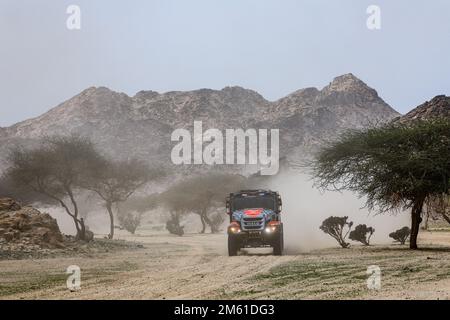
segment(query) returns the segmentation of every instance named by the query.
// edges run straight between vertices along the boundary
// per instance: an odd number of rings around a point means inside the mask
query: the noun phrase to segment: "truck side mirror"
[[[226,212],[229,216],[231,214],[230,201],[227,197],[226,204]]]

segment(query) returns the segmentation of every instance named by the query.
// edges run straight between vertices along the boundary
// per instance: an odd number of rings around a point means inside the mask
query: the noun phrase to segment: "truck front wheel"
[[[282,227],[278,234],[277,238],[274,242],[273,247],[273,253],[274,255],[281,256],[283,252],[284,246],[283,231]]]
[[[236,256],[238,252],[239,248],[239,244],[236,238],[230,235],[228,237],[228,252],[229,256]]]

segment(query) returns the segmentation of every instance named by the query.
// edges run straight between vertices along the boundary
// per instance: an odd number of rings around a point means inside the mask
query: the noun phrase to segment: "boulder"
[[[0,198],[0,211],[14,211],[19,210],[21,209],[21,205],[17,203],[14,199],[8,198]]]
[[[57,224],[56,220],[46,213],[42,213],[36,209],[31,207],[22,207],[12,199],[8,198],[0,198],[0,243],[15,244],[20,244],[26,246],[38,246],[41,248],[60,248],[64,247],[63,235],[61,233]]]

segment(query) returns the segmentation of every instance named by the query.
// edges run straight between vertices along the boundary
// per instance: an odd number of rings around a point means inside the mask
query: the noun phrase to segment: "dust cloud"
[[[364,207],[365,199],[360,199],[354,194],[350,192],[327,192],[321,193],[317,188],[313,186],[313,182],[308,174],[292,170],[284,170],[264,184],[269,189],[279,191],[283,201],[282,219],[284,224],[285,254],[292,254],[306,252],[316,249],[334,247],[338,246],[335,240],[328,235],[322,232],[319,228],[323,220],[330,216],[349,216],[349,220],[354,222],[354,227],[358,224],[366,224],[375,228],[375,232],[371,240],[371,244],[387,244],[392,243],[392,239],[388,237],[389,233],[406,225],[409,226],[409,214],[402,212],[395,214],[377,214],[376,210],[371,212]],[[109,219],[105,210],[101,205],[96,205],[86,218],[88,228],[98,234],[103,235],[109,233]],[[68,234],[74,234],[75,230],[72,219],[60,207],[40,208],[56,218],[62,232]],[[186,232],[197,233],[201,225],[196,216],[186,216],[183,222],[186,226]],[[354,247],[360,243],[349,241]],[[223,230],[226,230],[227,219],[225,219]]]
[[[365,200],[350,192],[326,192],[322,193],[315,187],[309,175],[298,171],[286,170],[271,179],[268,185],[272,190],[279,191],[283,201],[282,218],[284,224],[285,248],[287,254],[292,253],[305,252],[316,249],[337,246],[336,241],[328,235],[322,232],[319,228],[323,220],[330,216],[349,216],[349,220],[354,222],[354,226],[361,224],[366,224],[375,228],[375,232],[371,239],[371,244],[387,244],[393,241],[387,236],[392,231],[409,224],[409,216],[403,212],[395,214],[377,214],[377,211],[370,211],[364,207]],[[358,245],[358,243],[350,241],[352,245]]]

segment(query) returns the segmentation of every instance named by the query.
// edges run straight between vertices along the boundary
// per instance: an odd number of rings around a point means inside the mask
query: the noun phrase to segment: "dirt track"
[[[160,234],[135,237],[121,235],[121,237],[144,243],[144,249],[106,253],[91,258],[60,258],[33,260],[0,261],[0,298],[8,299],[192,299],[250,298],[267,299],[273,298],[292,299],[390,298],[397,299],[450,299],[450,232],[423,233],[421,240],[425,250],[412,252],[399,245],[366,247],[355,246],[350,249],[328,249],[279,257],[270,255],[270,250],[261,249],[248,251],[237,257],[227,257],[226,252],[226,235],[189,235],[178,237]],[[69,265],[81,266],[82,276],[81,290],[74,292],[67,290],[65,284],[67,276],[64,272]],[[367,269],[368,265],[379,265],[382,271],[382,287],[380,291],[366,289]]]

